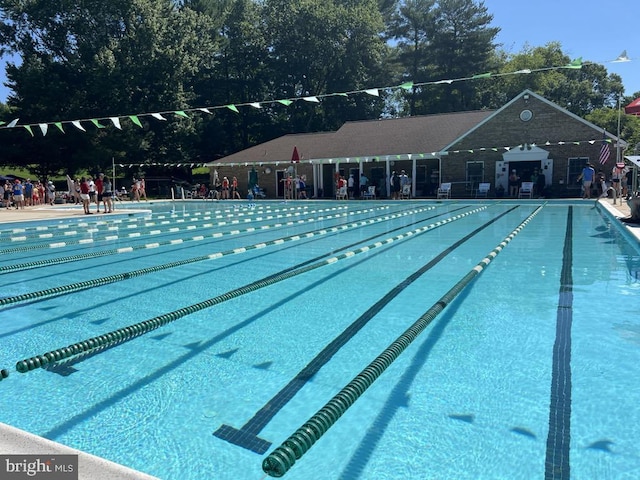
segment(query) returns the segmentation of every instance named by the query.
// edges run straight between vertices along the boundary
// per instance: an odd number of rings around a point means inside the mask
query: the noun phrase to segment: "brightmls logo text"
[[[78,455],[0,455],[0,480],[27,480],[31,479],[42,480],[78,480]]]

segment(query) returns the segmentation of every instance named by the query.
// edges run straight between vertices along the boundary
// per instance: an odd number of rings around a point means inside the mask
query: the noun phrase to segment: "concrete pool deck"
[[[143,480],[152,480],[157,478],[90,454],[82,452],[5,424],[0,423],[0,454],[31,455],[35,454],[48,455],[65,454],[78,455],[78,478],[84,480],[115,480],[120,479]],[[28,207],[21,210],[9,209],[0,209],[0,224],[7,228],[7,224],[37,221],[76,218],[77,220],[84,219],[88,221],[107,220],[119,214],[126,214],[139,213],[145,211],[145,202],[133,202],[139,204],[139,209],[135,210],[128,209],[116,211],[111,214],[95,214],[88,216],[84,214],[81,207],[53,206],[40,206]],[[630,216],[630,211],[626,203],[613,205],[610,199],[600,199],[599,204],[618,219]],[[625,228],[640,242],[640,225],[631,225],[625,224]],[[91,210],[95,213],[95,205]]]

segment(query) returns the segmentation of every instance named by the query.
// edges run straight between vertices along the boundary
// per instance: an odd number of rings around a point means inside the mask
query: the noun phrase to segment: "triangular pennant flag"
[[[162,121],[166,121],[166,118],[164,117],[159,113],[153,113],[150,115],[155,118]]]
[[[414,84],[411,80],[400,85],[400,89],[401,88],[405,90],[409,90],[413,88]]]
[[[32,129],[30,125],[23,125],[24,128],[30,133],[33,138],[34,135]]]
[[[529,74],[533,72],[529,69],[524,69],[514,72],[514,74]]]
[[[121,126],[119,117],[110,117],[110,119],[113,124],[116,128],[120,130],[122,129]]]
[[[6,122],[2,121],[0,121],[0,126],[4,125]]]
[[[370,95],[375,96],[379,96],[379,90],[377,89],[367,89],[369,90],[364,90],[364,92]]]
[[[339,96],[348,97],[348,94],[346,93],[338,93],[335,95]]]
[[[575,69],[580,69],[582,66],[582,57],[578,57],[580,58],[575,59],[568,64],[564,66],[564,68]]]
[[[227,105],[226,104],[226,108],[228,108],[230,110],[236,112],[234,113],[239,113],[239,111],[235,105],[231,104]]]
[[[434,82],[434,84],[450,84],[454,81],[452,80],[442,80]]]
[[[313,96],[308,96],[310,97],[303,97],[303,100],[309,102],[319,103],[319,99],[317,97]]]
[[[44,123],[40,123],[39,126],[44,137],[46,135],[48,131],[48,124]]]
[[[485,73],[481,74],[477,74],[472,76],[472,79],[487,78],[491,77],[492,74],[490,73]]]
[[[254,108],[258,109],[262,108],[260,103],[256,102],[248,104]]]
[[[291,100],[283,99],[281,100],[277,100],[277,102],[282,104],[286,106],[288,106],[292,104],[293,102]]]
[[[627,56],[627,52],[628,51],[624,50],[623,51],[616,59],[612,61],[612,63],[627,62],[631,61],[629,57]]]
[[[7,128],[14,128],[17,124],[19,120],[17,117],[16,119],[12,120],[7,126]]]
[[[175,111],[174,113],[179,116],[181,116],[185,118],[189,118],[187,114],[183,111]]]
[[[55,122],[54,125],[63,133],[65,133],[64,128],[63,130],[63,126],[61,122]]]
[[[76,120],[70,122],[78,129],[84,132],[86,132],[85,128],[81,125],[80,121]]]
[[[94,125],[96,128],[100,129],[105,128],[105,126],[99,123],[100,122],[96,119],[91,119],[91,121]]]
[[[141,128],[143,128],[143,127],[137,115],[130,115],[129,117],[132,122],[136,125]]]

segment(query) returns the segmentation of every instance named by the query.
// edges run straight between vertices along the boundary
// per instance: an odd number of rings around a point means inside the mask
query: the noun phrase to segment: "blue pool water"
[[[164,479],[263,479],[262,461],[498,247],[499,253],[444,309],[423,332],[286,474],[290,479],[497,479],[566,478],[631,479],[640,478],[640,424],[632,420],[639,401],[640,325],[637,296],[640,292],[640,253],[608,215],[589,204],[565,202],[366,202],[260,202],[252,209],[245,203],[148,203],[148,212],[98,218],[0,226],[1,283],[0,294],[0,367],[11,372],[0,384],[0,421]],[[15,371],[18,362],[153,319],[164,319],[163,327],[23,373]]]

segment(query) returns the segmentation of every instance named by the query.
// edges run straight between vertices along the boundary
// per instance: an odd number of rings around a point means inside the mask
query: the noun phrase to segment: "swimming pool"
[[[262,461],[502,243],[494,260],[475,277],[285,475],[291,479],[560,478],[637,478],[640,472],[637,444],[640,428],[630,417],[640,399],[634,368],[640,360],[640,328],[636,299],[640,289],[640,254],[607,215],[580,202],[365,202],[260,202],[252,209],[245,203],[221,202],[151,203],[148,213],[13,226],[0,232],[1,276],[0,366],[12,373],[0,383],[0,421],[164,479],[262,479]],[[59,358],[42,368],[34,368],[33,359],[48,353]]]

